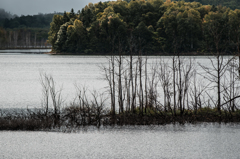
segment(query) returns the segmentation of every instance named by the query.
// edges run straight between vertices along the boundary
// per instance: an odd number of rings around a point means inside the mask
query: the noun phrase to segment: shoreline
[[[46,131],[58,129],[59,130],[64,127],[66,127],[71,130],[72,129],[80,129],[87,126],[93,126],[97,128],[103,127],[114,126],[152,126],[172,124],[188,124],[211,123],[240,123],[240,111],[238,110],[234,112],[222,111],[220,115],[215,109],[209,108],[203,108],[196,111],[192,110],[187,111],[182,115],[178,112],[174,117],[173,112],[157,111],[149,108],[146,113],[139,112],[138,108],[135,112],[126,112],[119,114],[112,115],[110,111],[106,109],[102,112],[98,112],[98,108],[85,108],[85,109],[78,107],[66,107],[60,113],[55,113],[52,109],[47,111],[43,109],[19,109],[19,111],[7,111],[8,109],[0,109],[0,131],[9,130],[20,130],[37,131],[41,130]]]
[[[40,54],[57,55],[66,55],[83,56],[109,56],[113,55],[115,56],[119,56],[119,54],[118,53],[114,54],[108,53],[60,53],[49,51],[51,52],[19,52],[21,53],[25,53]],[[180,56],[214,56],[215,53],[207,52],[187,52],[183,53],[180,53]],[[140,56],[174,56],[174,53],[170,53],[158,52],[157,53],[153,53],[147,54],[149,53],[144,53]],[[3,49],[1,48],[0,50],[43,50],[52,49],[50,48],[13,48]],[[221,56],[238,56],[237,53],[222,53]],[[120,56],[130,56],[130,54],[123,54]],[[135,54],[131,56],[138,56],[138,54]],[[13,52],[11,53],[15,53],[17,52]],[[1,51],[0,53],[1,55]],[[175,56],[177,56],[176,54]]]

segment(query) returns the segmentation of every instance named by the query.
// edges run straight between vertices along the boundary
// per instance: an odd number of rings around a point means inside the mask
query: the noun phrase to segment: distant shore
[[[114,54],[110,53],[96,53],[98,52],[90,53],[72,53],[66,52],[58,53],[60,52],[55,52],[49,51],[51,52],[40,52],[40,55],[41,54],[58,55],[72,55],[95,56],[110,56],[112,55],[119,56],[119,54],[117,53]],[[179,53],[180,56],[214,56],[214,53],[210,52],[186,52],[182,53]],[[51,48],[46,47],[44,48],[40,47],[34,48],[26,48],[20,47],[22,48],[0,48],[0,50],[42,50],[53,49]],[[157,52],[155,53],[144,53],[141,55],[146,56],[173,56],[174,54],[175,53]],[[238,56],[238,53],[221,53],[221,55],[226,56]],[[120,54],[126,56],[131,56],[127,53]],[[138,54],[133,54],[133,56],[138,56]],[[20,52],[23,53],[30,53],[28,52]],[[39,53],[39,52],[36,52],[36,54]],[[176,56],[178,55],[176,54],[175,54]],[[33,53],[35,52],[30,52]]]

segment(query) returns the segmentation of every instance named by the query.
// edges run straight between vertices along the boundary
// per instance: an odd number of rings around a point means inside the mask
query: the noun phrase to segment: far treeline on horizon
[[[191,0],[187,1],[155,0],[118,0],[116,1],[101,2],[94,4],[90,3],[80,10],[76,12],[72,9],[70,12],[21,16],[11,15],[0,8],[0,48],[5,49],[11,48],[52,47],[52,53],[73,54],[126,54],[140,54],[149,55],[158,53],[177,54],[182,53],[199,55],[209,53],[239,54],[240,36],[240,0],[199,0],[192,2]]]

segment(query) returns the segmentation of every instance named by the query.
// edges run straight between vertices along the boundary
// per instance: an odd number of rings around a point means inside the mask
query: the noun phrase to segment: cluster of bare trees
[[[108,86],[110,97],[111,108],[107,109],[107,102],[106,94],[101,94],[96,91],[90,92],[84,87],[76,86],[77,92],[77,96],[74,101],[67,106],[64,105],[64,101],[62,97],[62,89],[57,87],[55,82],[52,76],[45,73],[41,73],[40,80],[42,87],[42,109],[33,110],[29,109],[27,111],[18,113],[14,112],[6,113],[0,109],[0,129],[17,130],[33,130],[59,128],[77,128],[82,126],[93,125],[100,127],[101,125],[124,124],[164,124],[177,121],[181,123],[199,121],[222,121],[222,117],[226,121],[239,121],[239,90],[240,84],[238,70],[238,63],[235,57],[213,56],[209,58],[209,65],[205,65],[191,58],[177,56],[169,57],[156,57],[155,63],[149,63],[149,58],[145,56],[123,56],[120,54],[109,56],[108,66],[103,67]],[[205,112],[204,116],[201,112]]]
[[[224,111],[233,112],[238,110],[239,84],[238,66],[235,57],[224,57],[219,54],[209,58],[209,65],[207,66],[197,62],[193,58],[189,58],[178,56],[174,56],[170,58],[158,57],[161,60],[156,60],[155,64],[148,64],[148,57],[142,56],[123,56],[121,55],[108,57],[109,63],[108,67],[103,67],[105,72],[105,77],[108,82],[111,101],[111,108],[112,116],[116,114],[118,108],[119,114],[124,113],[134,113],[138,112],[143,115],[148,113],[148,111],[159,112],[169,112],[174,116],[178,114],[182,115],[189,111],[193,112],[196,114],[199,109],[209,107],[220,113]]]
[[[209,82],[213,86],[209,87],[216,91],[217,96],[215,101],[213,96],[206,92],[206,93],[211,101],[212,105],[216,108],[219,113],[221,113],[221,110],[227,110],[231,113],[238,109],[238,102],[237,98],[239,98],[239,75],[238,70],[239,72],[239,66],[238,66],[236,61],[236,57],[233,57],[225,58],[218,53],[217,55],[209,59],[211,63],[211,67],[207,67],[200,64],[201,68],[205,71],[204,79],[205,77]]]
[[[102,125],[108,125],[113,122],[109,116],[110,113],[108,109],[105,108],[105,101],[106,99],[103,94],[101,94],[95,91],[90,92],[84,87],[76,86],[77,96],[73,102],[66,106],[64,104],[64,100],[62,96],[62,88],[57,86],[52,76],[45,73],[40,73],[40,80],[42,87],[42,108],[29,109],[17,111],[13,110],[4,110],[0,109],[0,130],[41,130],[60,129],[63,131],[70,131],[74,128],[78,128],[82,126],[86,126],[93,125],[99,127]]]
[[[88,91],[86,87],[75,86],[77,91],[77,96],[73,102],[68,106],[64,108],[64,101],[62,97],[62,88],[57,89],[56,84],[52,76],[45,73],[41,73],[40,79],[42,87],[42,111],[44,112],[41,114],[47,118],[51,118],[52,123],[54,127],[56,126],[79,127],[79,126],[92,125],[100,126],[104,123],[102,120],[103,116],[110,113],[105,108],[105,102],[106,98],[101,94],[95,91],[92,92]],[[107,117],[103,120],[109,120]]]
[[[155,118],[160,121],[165,120],[163,117],[179,117],[191,114],[197,114],[206,108],[220,115],[223,113],[231,115],[239,110],[239,87],[240,85],[236,57],[213,56],[209,58],[209,64],[205,65],[192,58],[179,56],[165,57],[156,57],[155,62],[149,63],[149,58],[140,54],[137,56],[126,56],[121,55],[113,55],[108,57],[108,65],[103,67],[105,78],[108,82],[108,92],[110,95],[110,104],[111,108],[107,110],[106,104],[107,98],[104,98],[106,94],[100,94],[95,91],[89,93],[85,87],[80,87],[76,86],[77,90],[77,97],[70,105],[64,108],[61,93],[61,89],[56,90],[55,83],[51,76],[44,74],[41,75],[41,80],[43,91],[43,108],[45,116],[51,116],[55,126],[59,124],[72,127],[74,126],[95,125],[99,127],[103,124],[112,124],[128,122],[139,118],[145,121],[139,123],[144,123]],[[144,119],[143,116],[152,116],[153,118]]]

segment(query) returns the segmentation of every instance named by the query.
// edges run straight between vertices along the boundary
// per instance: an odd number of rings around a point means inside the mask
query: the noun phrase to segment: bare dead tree
[[[182,108],[181,113],[183,113],[185,109],[185,102],[186,102],[188,107],[189,107],[188,103],[189,89],[191,82],[191,78],[193,77],[194,65],[194,64],[191,58],[190,59],[186,61],[186,60],[182,59],[184,60],[182,64],[182,73],[179,75],[183,76],[182,79],[182,80],[180,84],[182,89],[181,93],[182,93],[181,97],[182,97],[180,102],[182,103]]]
[[[111,56],[108,60],[108,67],[102,66],[102,68],[104,71],[105,80],[107,80],[109,86],[109,90],[111,103],[111,113],[114,117],[115,115],[115,81],[114,74],[113,70],[114,71],[115,64],[114,60],[115,61],[113,56]]]
[[[56,126],[60,121],[60,117],[61,109],[63,105],[64,100],[63,100],[61,92],[62,92],[62,88],[61,88],[57,90],[55,81],[54,80],[52,76],[45,73],[41,73],[40,76],[41,83],[43,88],[43,99],[44,105],[43,105],[45,109],[45,114],[48,114],[49,110],[49,100],[51,100],[53,112],[54,122],[54,126]]]
[[[173,108],[173,113],[175,117],[176,115],[176,106],[177,108],[176,101],[176,68],[175,61],[176,63],[175,56],[173,56],[172,59],[172,68],[173,80],[172,78],[173,82],[173,103],[174,101]]]
[[[80,112],[81,119],[81,123],[77,124],[79,125],[82,124],[83,126],[86,125],[87,121],[87,119],[89,115],[90,106],[89,95],[87,95],[87,93],[88,89],[84,86],[78,86],[76,83],[75,85],[75,89],[76,87],[78,102],[80,103],[78,103],[80,111],[79,114]]]
[[[136,97],[137,93],[138,81],[137,83],[138,79],[138,65],[139,65],[138,61],[136,61],[135,68],[135,78],[134,76],[135,80],[134,85],[133,100],[132,100],[135,110],[136,108]]]
[[[101,126],[101,121],[104,114],[106,114],[106,111],[104,107],[104,102],[105,104],[106,99],[103,94],[100,94],[95,91],[94,91],[90,94],[92,94],[93,100],[90,102],[92,103],[93,115],[95,116],[96,124],[98,128]]]
[[[110,74],[111,77],[110,77],[112,84],[112,92],[111,90],[112,94],[111,97],[112,111],[112,115],[115,116],[115,63],[114,48],[114,42],[116,37],[114,35],[112,42],[113,40],[112,48],[111,57],[111,61],[110,59],[111,64],[110,69],[111,67]]]
[[[127,71],[126,71],[124,75],[125,87],[124,86],[125,90],[124,93],[124,97],[127,96],[126,105],[126,111],[129,112],[130,112],[130,104],[131,100],[131,96],[130,92],[131,94],[130,89],[130,80],[128,76]]]
[[[138,64],[139,68],[139,100],[140,108],[143,116],[143,88],[142,75],[142,70],[143,72],[142,67],[143,66],[141,52],[140,54],[141,50],[139,53],[138,60],[139,66]]]
[[[169,66],[168,61],[163,60],[165,59],[160,59],[159,64],[158,75],[161,86],[163,90],[164,106],[164,109],[166,113],[169,110],[171,110],[171,98],[173,91],[173,86],[172,82],[173,78],[172,73]]]
[[[226,74],[223,79],[224,82],[222,83],[223,93],[222,92],[224,101],[227,105],[227,109],[228,107],[229,112],[234,112],[236,109],[236,98],[234,97],[238,96],[239,90],[239,86],[238,71],[237,73],[238,67],[236,63],[236,57],[234,57],[229,64],[227,69]],[[227,102],[228,101],[230,102]]]
[[[130,33],[130,37],[128,41],[130,50],[130,63],[129,63],[130,65],[129,69],[130,77],[129,81],[131,85],[131,92],[132,94],[131,99],[132,97],[131,108],[132,112],[134,112],[135,108],[135,97],[136,95],[134,87],[133,71],[133,54],[135,53],[133,53],[135,46],[135,41],[133,37],[132,32]]]
[[[194,113],[196,114],[199,107],[201,109],[204,102],[203,95],[203,94],[206,90],[210,84],[211,83],[207,84],[203,84],[203,81],[200,79],[201,80],[196,80],[200,78],[198,78],[197,77],[197,72],[195,69],[193,72],[193,82],[190,88],[190,93],[191,103],[193,107]]]
[[[222,78],[224,75],[227,69],[226,69],[231,61],[232,61],[232,58],[225,61],[222,55],[221,57],[219,52],[215,57],[214,55],[215,60],[214,60],[211,58],[209,58],[212,67],[203,66],[203,65],[199,63],[199,66],[205,71],[205,75],[202,76],[211,82],[216,84],[215,87],[217,87],[217,109],[220,114],[221,112],[221,94],[222,90],[221,83]]]
[[[45,112],[45,116],[48,116],[49,106],[49,94],[50,96],[49,91],[49,84],[48,86],[49,82],[49,79],[47,74],[45,73],[40,73],[40,82],[42,86],[42,97],[43,95],[42,104],[43,109],[44,107]]]
[[[148,91],[148,99],[149,99],[147,103],[150,108],[156,108],[158,95],[158,85],[159,81],[157,79],[158,72],[157,72],[158,70],[157,65],[152,65],[151,71],[150,75],[151,79],[148,78],[148,82],[149,88],[147,91]]]
[[[147,64],[147,61],[148,59],[146,55],[145,64],[145,112],[146,114],[146,110],[148,105],[148,79],[147,66],[148,68]]]
[[[116,59],[118,66],[118,71],[117,75],[118,79],[118,97],[119,109],[119,113],[123,113],[124,112],[124,108],[123,103],[124,105],[123,98],[123,92],[122,79],[123,69],[122,64],[123,66],[122,53],[122,43],[119,39],[118,42],[118,55],[119,55],[117,59],[116,57]]]

